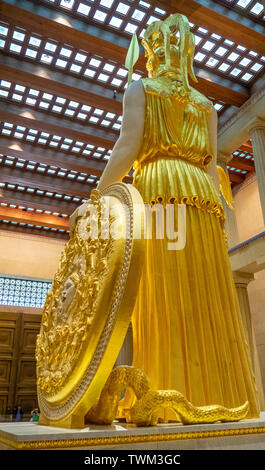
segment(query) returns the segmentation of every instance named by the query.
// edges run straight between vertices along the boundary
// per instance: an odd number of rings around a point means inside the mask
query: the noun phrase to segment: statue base
[[[41,449],[81,449],[94,450],[113,449],[117,450],[140,449],[151,450],[174,449],[183,450],[210,449],[214,450],[223,449],[249,449],[265,450],[265,412],[262,412],[259,419],[244,420],[237,422],[208,424],[186,425],[175,423],[161,424],[150,427],[138,427],[115,421],[112,425],[107,426],[93,425],[87,425],[82,429],[64,429],[52,427],[31,422],[11,423],[0,423],[0,449],[30,449],[34,450]]]
[[[59,428],[74,429],[81,429],[85,427],[85,421],[84,416],[83,416],[72,414],[66,418],[57,421],[53,421],[48,419],[42,414],[40,414],[39,423],[39,425],[53,427]]]

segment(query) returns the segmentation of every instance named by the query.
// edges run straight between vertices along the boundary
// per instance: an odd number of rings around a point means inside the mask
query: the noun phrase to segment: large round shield
[[[72,427],[69,420],[70,416],[83,417],[96,402],[118,356],[129,325],[141,275],[144,245],[143,231],[144,227],[144,204],[138,191],[133,186],[120,183],[108,187],[102,193],[92,192],[91,198],[87,203],[86,214],[79,219],[61,256],[60,264],[44,306],[40,333],[37,339],[36,353],[37,365],[37,387],[42,423]]]

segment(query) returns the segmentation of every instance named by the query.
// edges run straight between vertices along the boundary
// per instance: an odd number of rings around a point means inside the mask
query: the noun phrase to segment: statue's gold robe
[[[138,296],[133,315],[133,366],[142,368],[149,378],[153,389],[177,389],[196,406],[220,404],[230,408],[241,405],[248,399],[250,406],[249,417],[256,417],[260,414],[254,375],[252,370],[249,347],[247,343],[230,266],[224,230],[224,216],[222,204],[213,180],[206,170],[213,157],[208,130],[208,118],[212,105],[210,101],[193,89],[188,92],[176,88],[176,83],[169,78],[143,79],[145,94],[145,123],[141,149],[135,164],[134,184],[141,194],[145,203],[174,204],[177,218],[177,204],[186,204],[186,245],[183,250],[169,251],[167,239],[146,240],[146,252]],[[134,400],[128,392],[123,405],[127,408]],[[174,415],[169,412],[165,417],[172,419]]]

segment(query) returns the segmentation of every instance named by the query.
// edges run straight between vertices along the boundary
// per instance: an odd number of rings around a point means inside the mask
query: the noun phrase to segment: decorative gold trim
[[[162,434],[152,434],[112,437],[92,438],[70,439],[55,440],[33,441],[23,441],[21,442],[13,441],[2,436],[0,436],[0,442],[13,448],[19,450],[41,450],[54,449],[73,448],[114,445],[140,443],[174,441],[211,438],[255,434],[265,434],[265,427],[258,427],[254,428],[249,428],[229,429],[206,431]]]
[[[103,296],[102,301],[98,302],[97,311],[101,313],[97,315],[97,323],[93,323],[90,336],[86,339],[86,355],[82,361],[75,357],[76,367],[71,369],[71,374],[67,378],[67,384],[54,396],[48,394],[39,387],[37,389],[42,424],[53,426],[69,428],[83,427],[85,414],[97,400],[101,390],[111,371],[124,339],[130,321],[140,279],[144,246],[144,240],[142,233],[144,227],[143,218],[138,216],[142,213],[144,218],[144,205],[140,193],[132,186],[121,183],[116,183],[106,188],[100,195],[117,199],[119,203],[127,207],[128,211],[124,211],[124,237],[117,239],[116,256],[120,253],[121,259],[119,267],[114,258],[112,257],[114,275],[111,277],[109,272],[106,282],[108,286],[109,295]],[[104,317],[101,312],[105,312]],[[112,297],[110,301],[111,291]]]

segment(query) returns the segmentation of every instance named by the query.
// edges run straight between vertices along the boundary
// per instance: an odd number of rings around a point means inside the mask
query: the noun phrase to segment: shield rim
[[[129,215],[127,222],[129,230],[129,236],[125,241],[124,257],[119,277],[115,284],[118,288],[119,293],[115,297],[110,307],[108,316],[91,360],[78,384],[74,386],[70,395],[62,404],[50,403],[38,387],[37,389],[38,399],[41,412],[48,420],[53,422],[64,420],[72,414],[85,415],[98,399],[104,385],[114,365],[124,340],[131,318],[141,276],[144,247],[144,204],[141,195],[135,187],[122,183],[116,183],[106,188],[99,196],[113,196],[130,208]],[[103,337],[110,322],[110,331],[108,335]],[[103,342],[103,352],[99,350]],[[93,367],[97,370],[91,373]]]

